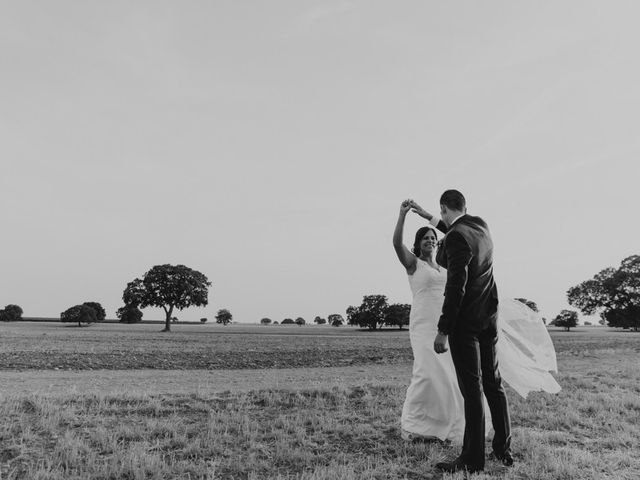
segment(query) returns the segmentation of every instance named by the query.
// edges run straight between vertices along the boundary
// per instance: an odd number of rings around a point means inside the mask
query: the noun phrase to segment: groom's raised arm
[[[448,228],[444,222],[440,219],[431,214],[425,210],[416,203],[412,201],[412,211],[420,216],[424,218],[433,226],[439,230],[446,235]]]
[[[447,257],[447,280],[445,290],[445,297],[442,309],[442,313],[438,325],[438,331],[443,334],[448,335],[452,332],[459,318],[460,309],[465,292],[468,276],[468,267],[473,255],[471,248],[462,234],[454,230],[448,235],[444,246]]]

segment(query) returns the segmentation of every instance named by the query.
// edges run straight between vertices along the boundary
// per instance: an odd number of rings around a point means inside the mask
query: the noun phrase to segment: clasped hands
[[[407,199],[402,202],[401,207],[401,212],[404,214],[408,213],[409,210],[421,216],[426,218],[428,215],[426,211],[418,204],[412,199]]]

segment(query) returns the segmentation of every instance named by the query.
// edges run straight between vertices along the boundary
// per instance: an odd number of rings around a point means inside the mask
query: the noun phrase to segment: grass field
[[[81,370],[104,369],[190,369],[271,368],[325,366],[404,362],[411,361],[407,330],[392,330],[373,332],[355,330],[349,327],[309,326],[201,325],[174,325],[172,333],[160,333],[160,326],[153,324],[124,325],[120,324],[97,324],[81,328],[70,324],[17,322],[1,325],[3,344],[0,354],[0,369],[70,369]]]
[[[157,325],[97,325],[87,328],[73,328],[57,324],[2,324],[1,375],[34,375],[43,369],[60,376],[69,375],[66,369],[76,368],[92,375],[117,374],[119,364],[109,357],[114,351],[126,358],[143,355],[158,368],[184,368],[196,374],[205,362],[190,367],[179,363],[163,364],[162,358],[190,354],[189,358],[225,358],[206,368],[294,366],[302,378],[327,369],[355,379],[352,386],[329,378],[310,387],[245,389],[204,393],[189,387],[187,370],[184,384],[150,394],[139,391],[42,394],[0,394],[0,471],[3,479],[332,479],[464,478],[463,474],[440,476],[432,464],[455,455],[459,446],[408,445],[399,438],[399,416],[410,371],[406,353],[410,356],[407,332],[363,332],[346,327],[177,326],[174,334],[159,334]],[[640,479],[640,371],[637,367],[640,350],[640,334],[585,327],[571,332],[552,331],[558,355],[562,392],[556,395],[537,393],[524,400],[510,391],[516,463],[510,470],[488,461],[486,473],[471,476],[475,479]],[[376,383],[366,379],[396,366],[407,373]],[[264,360],[306,358],[293,363]],[[8,359],[20,359],[20,365],[4,363]],[[229,371],[242,378],[242,369]],[[73,368],[79,358],[87,361]],[[149,377],[162,373],[148,370]],[[264,369],[265,377],[275,371]]]

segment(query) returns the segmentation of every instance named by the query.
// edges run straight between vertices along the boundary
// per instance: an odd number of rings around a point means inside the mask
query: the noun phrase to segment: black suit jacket
[[[479,332],[491,324],[495,324],[497,317],[498,294],[493,274],[493,244],[487,224],[479,217],[463,215],[448,229],[443,222],[439,222],[437,228],[446,234],[436,255],[437,263],[448,270],[442,312],[438,325],[439,332],[450,334],[457,330],[475,331]]]

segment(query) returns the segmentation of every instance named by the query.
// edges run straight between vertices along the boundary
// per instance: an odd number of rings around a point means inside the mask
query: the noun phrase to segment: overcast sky
[[[435,213],[442,190],[456,187],[467,196],[469,212],[488,221],[495,243],[495,269],[501,296],[523,296],[536,301],[549,319],[566,307],[566,289],[639,252],[640,64],[638,59],[640,3],[612,1],[297,1],[13,1],[3,2],[0,17],[0,217],[2,237],[0,304],[19,303],[26,316],[55,316],[73,304],[99,300],[113,319],[126,283],[160,263],[180,263],[205,273],[212,282],[208,307],[178,312],[180,320],[212,319],[219,308],[228,308],[239,322],[302,316],[309,321],[359,304],[364,294],[385,293],[391,302],[411,302],[408,280],[392,249],[391,238],[401,200],[411,197]],[[423,222],[413,216],[407,222],[405,244]],[[146,309],[145,319],[162,318],[161,311]]]

